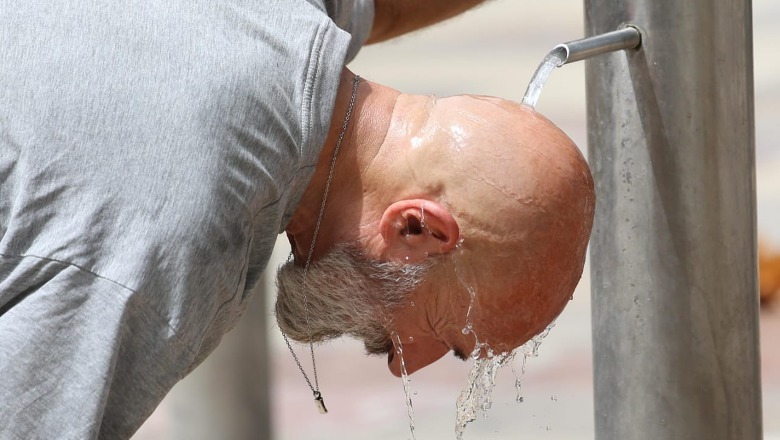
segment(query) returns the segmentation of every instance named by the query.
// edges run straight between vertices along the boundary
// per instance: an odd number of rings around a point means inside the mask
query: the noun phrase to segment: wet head
[[[281,328],[293,339],[306,340],[309,330],[314,341],[349,334],[365,341],[368,352],[387,355],[390,372],[401,375],[401,359],[395,354],[402,351],[407,372],[411,374],[451,352],[466,359],[480,342],[495,353],[512,351],[546,328],[566,305],[581,276],[592,222],[595,198],[590,171],[580,151],[560,129],[534,110],[497,98],[462,96],[440,99],[402,95],[397,99],[382,147],[360,166],[363,198],[354,240],[329,250],[311,266],[307,281],[310,300],[303,301],[301,268],[290,263],[280,272],[277,314]]]
[[[437,184],[442,188],[439,200],[457,222],[462,242],[439,261],[405,307],[395,314],[394,326],[402,341],[412,340],[404,346],[405,364],[409,373],[426,366],[451,350],[460,358],[470,354],[477,342],[487,344],[495,353],[511,351],[545,329],[560,313],[570,298],[581,276],[593,219],[595,199],[592,177],[582,154],[568,137],[551,122],[531,109],[495,98],[462,96],[438,100],[427,124],[431,142],[406,155],[417,176],[426,176],[429,185]],[[399,361],[390,353],[389,365],[392,372],[399,375]]]

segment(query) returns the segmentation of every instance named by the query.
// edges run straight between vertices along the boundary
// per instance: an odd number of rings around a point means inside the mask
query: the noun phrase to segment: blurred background
[[[316,348],[319,380],[330,414],[318,415],[308,388],[283,342],[271,312],[274,298],[273,272],[290,251],[286,239],[280,238],[266,278],[266,296],[256,295],[252,309],[207,362],[173,390],[133,440],[265,438],[280,440],[328,439],[412,439],[402,383],[388,372],[385,359],[364,357],[360,343],[343,339]],[[520,101],[530,77],[546,53],[556,44],[584,37],[582,1],[552,0],[541,2],[494,0],[454,20],[397,40],[364,48],[349,68],[364,77],[406,92],[444,96],[466,93],[492,95]],[[522,390],[524,403],[516,403],[515,378],[510,368],[499,370],[491,411],[467,427],[464,439],[590,439],[594,438],[590,311],[589,270],[588,266],[573,299],[539,349],[539,357],[528,359]],[[753,0],[758,220],[764,262],[771,262],[780,249],[780,118],[780,59],[775,55],[780,36],[780,3],[775,0]],[[455,438],[455,401],[465,384],[470,365],[449,356],[411,377],[416,440]],[[780,439],[780,344],[780,299],[773,295],[780,285],[780,258],[776,270],[765,264],[765,300],[761,312],[762,389],[765,439]],[[584,63],[579,62],[556,69],[542,92],[537,109],[561,127],[585,151],[586,129]],[[243,438],[217,434],[199,428],[202,418],[219,411],[246,412],[271,430],[255,430]],[[235,408],[224,395],[240,388],[270,390],[270,402],[250,402]],[[252,349],[268,344],[270,359],[251,357]],[[297,350],[310,372],[306,346]],[[263,382],[261,369],[270,370],[270,383]],[[227,385],[216,380],[225,376],[238,380]],[[523,363],[517,358],[513,366],[519,372]]]

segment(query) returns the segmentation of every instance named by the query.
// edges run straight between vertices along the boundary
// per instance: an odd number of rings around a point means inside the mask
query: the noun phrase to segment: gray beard
[[[291,260],[279,268],[277,275],[278,292],[275,309],[278,324],[281,330],[288,338],[301,342],[319,342],[345,335],[349,335],[363,341],[367,352],[371,354],[388,354],[393,348],[390,331],[393,313],[410,301],[409,296],[421,283],[434,263],[429,259],[422,263],[410,264],[373,261],[364,256],[355,244],[343,244],[337,246],[323,258],[311,264],[307,272],[305,294],[303,284],[303,268],[296,266]]]

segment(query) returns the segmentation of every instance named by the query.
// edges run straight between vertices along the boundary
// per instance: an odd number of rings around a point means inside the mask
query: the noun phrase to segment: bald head
[[[551,122],[531,109],[494,98],[457,97],[442,101],[433,115],[443,127],[449,126],[449,135],[458,146],[458,153],[450,155],[453,172],[446,178],[446,199],[462,231],[464,252],[459,264],[469,267],[478,287],[474,312],[474,328],[478,337],[496,351],[512,350],[543,330],[561,311],[571,296],[581,276],[593,218],[595,199],[591,174],[581,153],[569,138]]]
[[[449,253],[452,258],[444,258],[418,291],[419,303],[430,304],[427,310],[407,308],[396,315],[396,326],[401,331],[415,313],[439,324],[430,327],[431,346],[420,349],[441,354],[451,349],[466,353],[474,348],[475,337],[496,352],[512,350],[543,330],[561,311],[571,296],[581,276],[593,217],[595,199],[591,174],[582,154],[568,137],[550,121],[531,109],[497,98],[462,96],[440,99],[401,96],[397,104],[380,160],[379,181],[389,197],[381,202],[382,207],[406,198],[428,200],[433,206],[418,208],[420,219],[415,218],[414,202],[409,213],[394,218],[401,227],[397,237],[404,237],[404,223],[419,224],[426,208],[429,230],[420,233],[442,245],[425,255]],[[473,334],[464,335],[462,329],[471,323]],[[391,258],[402,256],[389,250],[383,256]],[[450,216],[457,228],[445,227]],[[460,243],[456,248],[447,246],[442,237],[449,243]],[[440,213],[445,220],[432,218]]]
[[[368,82],[355,108],[356,124],[335,174],[315,261],[343,242],[353,246],[358,257],[405,266],[424,265],[406,285],[414,287],[390,301],[377,299],[377,291],[392,291],[396,276],[371,275],[368,282],[350,284],[368,286],[380,279],[388,286],[356,289],[347,299],[367,294],[365,304],[343,316],[377,316],[369,347],[388,348],[390,370],[400,376],[400,360],[394,355],[402,343],[406,369],[410,373],[431,363],[451,350],[464,355],[474,351],[477,341],[496,352],[511,351],[544,329],[560,313],[580,279],[593,218],[595,197],[590,171],[579,150],[561,130],[535,111],[495,97],[461,96],[439,99],[425,96],[405,95]],[[312,216],[303,215],[318,203],[329,154],[325,149],[309,192],[315,195],[307,210],[306,196],[289,229],[295,249],[306,249]],[[327,276],[338,271],[324,264],[319,269],[328,280],[316,294],[325,301],[347,302],[343,294],[346,284]],[[323,323],[335,336],[343,325],[335,321]],[[348,331],[368,341],[367,333],[356,328]],[[304,319],[305,313],[290,313],[291,322]],[[294,288],[284,294],[299,296]],[[357,266],[357,259],[346,264]],[[325,304],[323,310],[336,309]]]

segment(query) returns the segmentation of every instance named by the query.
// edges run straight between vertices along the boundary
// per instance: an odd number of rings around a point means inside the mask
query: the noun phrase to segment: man
[[[410,96],[374,83],[366,83],[356,101],[354,130],[347,135],[332,182],[315,254],[317,258],[338,243],[352,244],[344,259],[324,260],[309,270],[308,277],[308,318],[304,305],[303,269],[290,262],[280,273],[277,313],[282,331],[297,340],[322,339],[346,333],[364,339],[369,353],[388,353],[391,372],[400,376],[400,362],[390,334],[396,332],[402,344],[407,373],[413,373],[451,350],[463,359],[473,352],[478,338],[496,352],[512,350],[543,330],[569,299],[580,277],[594,209],[592,178],[581,154],[569,139],[550,122],[528,108],[494,98],[466,96],[438,99],[427,96]],[[305,262],[331,156],[326,144],[314,179],[287,227],[296,259]],[[348,95],[351,74],[345,71],[340,94]],[[368,260],[392,263],[373,267]],[[414,264],[422,265],[418,271],[403,270]],[[377,305],[377,295],[386,299]]]
[[[403,344],[407,371],[418,370],[451,349],[464,356],[477,347],[475,337],[497,352],[512,349],[536,333],[561,311],[580,275],[592,214],[592,185],[584,161],[568,139],[543,118],[526,109],[496,99],[465,97],[438,100],[404,95],[368,81],[359,82],[343,67],[365,40],[378,42],[454,15],[480,1],[224,1],[61,2],[56,5],[30,0],[0,8],[0,103],[0,377],[0,438],[128,438],[140,425],[167,391],[206,357],[242,314],[255,280],[264,269],[277,233],[285,229],[293,241],[297,265],[284,269],[279,316],[290,336],[301,340],[333,329],[315,322],[350,299],[327,303],[328,291],[311,288],[333,255],[345,256],[354,268],[369,266],[368,287],[387,268],[410,279],[395,295],[366,296],[373,332],[358,324],[350,333],[366,338],[371,351],[389,353],[391,371],[400,375],[400,363],[391,344]],[[303,310],[288,312],[283,307],[303,297]],[[306,278],[300,271],[312,257]]]

